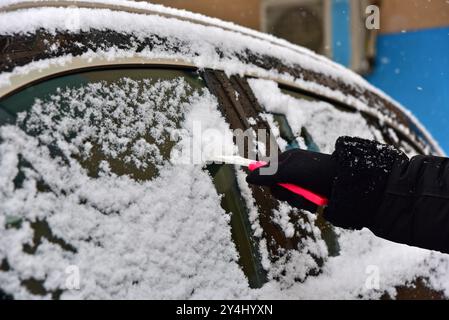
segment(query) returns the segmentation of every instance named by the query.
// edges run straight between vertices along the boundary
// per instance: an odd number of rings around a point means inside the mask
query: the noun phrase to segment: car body
[[[245,182],[245,170],[231,165],[189,163],[193,135],[198,126],[203,135],[199,149],[217,144],[210,137],[223,141],[223,148],[248,155],[233,144],[232,131],[268,132],[265,155],[295,147],[331,153],[336,137],[343,135],[358,135],[394,145],[409,154],[444,154],[422,125],[399,104],[350,71],[308,50],[279,39],[214,19],[150,4],[125,1],[46,1],[32,2],[11,0],[0,8],[0,109],[1,173],[0,292],[4,298],[327,298],[443,297],[434,269],[443,259],[438,254],[388,243],[373,237],[368,231],[356,232],[336,230],[322,219],[322,208],[315,214],[295,209],[272,198],[266,188],[250,186]],[[365,285],[366,269],[377,261],[388,276],[384,284],[367,289]],[[350,265],[355,267],[354,281],[343,282],[351,273]]]

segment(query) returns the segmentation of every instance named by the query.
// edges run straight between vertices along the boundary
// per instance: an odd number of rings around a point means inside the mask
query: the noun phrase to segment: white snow
[[[260,104],[270,113],[284,114],[295,136],[300,137],[301,130],[304,126],[312,136],[315,142],[322,152],[331,153],[334,151],[334,144],[338,137],[346,135],[357,136],[368,139],[373,139],[372,130],[360,114],[340,111],[328,103],[320,101],[311,101],[304,99],[299,99],[287,94],[282,93],[277,84],[273,81],[269,80],[249,79],[248,81]],[[275,136],[279,129],[275,126],[273,121],[269,120]],[[266,113],[265,118],[270,120],[270,115]],[[281,146],[285,144],[281,140]]]
[[[36,101],[31,111],[20,116],[24,129],[9,125],[0,128],[0,172],[0,261],[6,258],[12,270],[0,273],[0,281],[3,291],[14,293],[16,298],[37,298],[24,289],[19,281],[31,278],[44,281],[44,287],[49,291],[64,287],[67,266],[76,265],[80,271],[80,290],[65,291],[61,298],[242,298],[253,296],[237,263],[237,254],[230,235],[229,217],[220,206],[220,199],[207,173],[199,166],[176,164],[161,160],[158,143],[152,145],[144,138],[148,133],[157,142],[166,131],[189,130],[190,120],[202,121],[203,107],[208,105],[216,109],[216,100],[206,91],[188,95],[188,86],[181,78],[170,81],[148,82],[142,83],[126,78],[112,84],[93,83],[78,89],[62,89],[46,101]],[[122,153],[127,151],[132,163],[156,162],[159,174],[149,181],[137,181],[128,176],[115,174],[110,162],[121,161],[123,167],[129,160]],[[32,244],[33,233],[29,222],[45,219],[53,234],[75,248],[76,252],[67,251],[57,244],[44,239],[34,254],[25,253],[21,247],[27,243]],[[104,156],[98,178],[92,178],[74,157],[89,158],[89,151],[85,149],[87,141],[92,145],[101,145]],[[25,179],[21,188],[14,187],[19,157],[29,162],[33,166],[25,171]],[[56,143],[69,161],[50,157],[48,146]],[[22,226],[18,229],[5,227],[5,219],[9,216],[22,219]],[[176,120],[186,114],[183,127],[177,127]],[[214,123],[226,124],[217,111]],[[43,181],[49,187],[43,193],[38,190]],[[142,152],[141,143],[150,147],[151,153]],[[213,113],[205,115],[207,120],[213,119]],[[172,93],[169,100],[163,100],[168,92]],[[40,132],[36,137],[26,132]],[[110,108],[112,100],[117,107]],[[174,148],[183,148],[181,143]]]
[[[236,166],[235,171],[236,169],[236,174],[238,186],[242,196],[245,201],[245,204],[247,208],[249,221],[250,221],[253,232],[254,237],[261,239],[263,231],[260,225],[259,218],[259,214],[256,202],[252,195],[251,191],[248,184],[245,179],[246,179],[246,173],[240,168]],[[265,255],[269,255],[268,254],[265,247],[260,250],[263,251]],[[265,264],[267,265],[270,263],[268,262]]]
[[[293,224],[290,220],[289,213],[291,212],[292,208],[286,204],[285,203],[281,203],[280,208],[279,208],[273,212],[273,218],[272,218],[275,223],[281,227],[287,237],[288,238],[292,238],[295,234],[295,228]]]

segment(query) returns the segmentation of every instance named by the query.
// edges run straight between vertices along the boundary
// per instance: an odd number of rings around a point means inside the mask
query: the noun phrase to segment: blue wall
[[[349,66],[351,61],[351,39],[350,4],[349,0],[332,0],[331,4],[332,24],[332,54],[333,60],[345,66]]]
[[[367,77],[368,81],[383,90],[413,112],[433,135],[447,153],[449,153],[449,27],[445,27],[388,35],[380,35],[378,39],[378,49],[375,68],[373,74]]]

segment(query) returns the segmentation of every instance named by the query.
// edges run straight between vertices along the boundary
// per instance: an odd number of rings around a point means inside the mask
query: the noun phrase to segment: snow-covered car
[[[358,136],[392,144],[409,154],[444,154],[418,120],[396,102],[347,69],[307,50],[271,36],[204,16],[146,3],[114,0],[88,1],[32,1],[5,0],[0,6],[0,298],[102,299],[113,298],[215,299],[272,298],[279,299],[364,298],[442,298],[447,293],[448,259],[441,254],[391,243],[374,237],[368,230],[348,231],[336,229],[324,221],[321,214],[297,210],[272,198],[267,189],[248,185],[245,180],[246,169],[226,164],[202,163],[189,164],[196,133],[200,132],[199,149],[215,145],[213,138],[221,139],[226,150],[241,152],[234,143],[235,131],[266,129],[275,149],[303,148],[331,153],[337,137],[344,135]]]

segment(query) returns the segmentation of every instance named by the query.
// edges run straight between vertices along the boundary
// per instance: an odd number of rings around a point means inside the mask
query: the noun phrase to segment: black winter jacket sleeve
[[[325,212],[325,218],[337,226],[350,229],[359,229],[366,227],[378,236],[388,240],[428,249],[449,253],[449,159],[431,156],[416,156],[409,160],[406,155],[392,147],[359,138],[341,137],[336,141],[336,149],[332,156],[337,163],[337,176],[334,180],[330,204]]]

